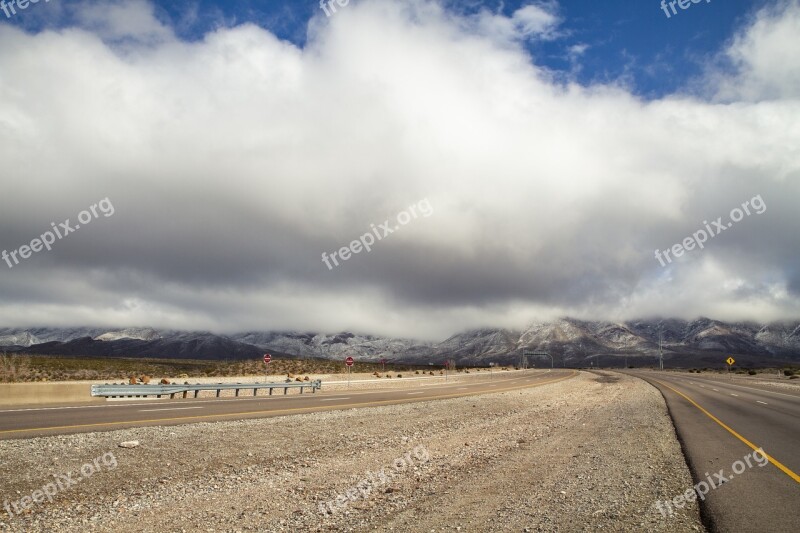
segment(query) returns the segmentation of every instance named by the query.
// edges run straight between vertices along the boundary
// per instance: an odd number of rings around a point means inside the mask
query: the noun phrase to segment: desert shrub
[[[800,379],[800,375],[794,375],[789,378],[790,379]]]
[[[402,378],[402,374],[397,374],[397,378]]]
[[[758,373],[754,370],[749,370],[748,373],[750,375],[755,375]]]
[[[0,357],[0,382],[6,382],[25,381],[31,375],[32,371],[30,367],[30,359],[24,356],[16,355],[2,354]]]
[[[788,377],[788,376],[792,376],[794,373],[794,371],[790,369],[784,369],[784,375]]]

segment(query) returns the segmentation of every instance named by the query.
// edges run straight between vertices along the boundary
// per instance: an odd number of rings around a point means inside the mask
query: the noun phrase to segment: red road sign
[[[346,365],[349,367],[353,366],[354,362],[354,359],[351,357],[347,357],[345,361]]]
[[[271,360],[271,355],[269,354],[265,354],[263,358],[264,362],[267,364],[269,364]]]

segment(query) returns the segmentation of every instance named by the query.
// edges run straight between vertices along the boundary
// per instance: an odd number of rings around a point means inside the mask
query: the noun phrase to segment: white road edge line
[[[734,393],[730,393],[731,397],[732,396],[738,397],[738,395]]]
[[[333,401],[342,400],[346,400],[350,399],[350,397],[346,397],[344,398],[327,398],[319,400],[321,401]]]
[[[765,405],[769,405],[765,402],[757,400],[757,403],[763,404]]]
[[[423,394],[423,392],[408,392],[410,393],[406,393],[409,395]]]
[[[182,410],[199,409],[203,409],[203,407],[185,407],[167,408],[151,409],[139,410],[139,412],[144,412],[163,411]]]

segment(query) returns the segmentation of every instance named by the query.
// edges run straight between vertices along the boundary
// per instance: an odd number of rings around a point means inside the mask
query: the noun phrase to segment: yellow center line
[[[693,400],[688,396],[663,382],[654,378],[650,378],[681,396],[706,415],[742,442],[754,450],[761,448],[755,445],[728,426]],[[782,471],[796,482],[800,483],[800,476],[766,453],[762,450],[763,455],[776,467]]]
[[[332,410],[341,410],[351,408],[391,404],[414,403],[421,401],[426,401],[491,393],[492,394],[525,388],[530,388],[560,381],[571,378],[578,374],[575,370],[570,375],[555,379],[536,383],[535,385],[524,385],[473,393],[457,393],[417,399],[402,399],[355,403],[332,406],[306,407],[275,410],[268,410],[250,411],[224,414],[200,415],[142,420],[107,422],[49,427],[8,430],[0,430],[0,434],[61,430],[131,424],[146,424],[162,422],[193,420],[226,417],[234,417],[264,414],[278,415],[291,413],[316,412]]]

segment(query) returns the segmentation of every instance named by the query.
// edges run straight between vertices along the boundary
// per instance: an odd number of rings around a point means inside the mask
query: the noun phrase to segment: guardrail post
[[[257,390],[259,389],[255,388],[253,389],[254,391],[254,397],[257,396]]]
[[[235,389],[235,396],[238,397],[239,395],[239,390],[241,389]]]
[[[195,390],[194,393],[194,398],[198,398],[199,390]]]
[[[216,391],[216,397],[219,398],[220,396],[221,391],[222,390],[218,389]]]
[[[273,391],[273,388],[270,387],[269,390],[269,396],[271,396]]]
[[[286,395],[288,391],[288,387],[284,387],[284,394]]]

